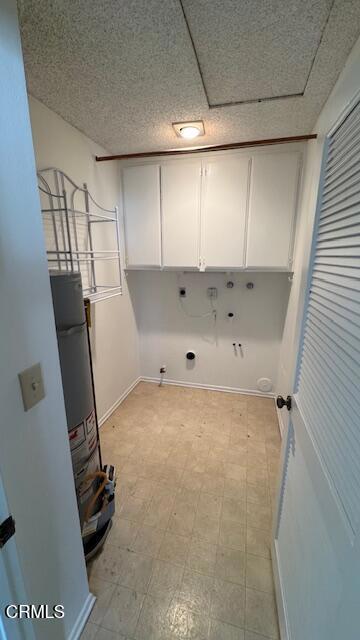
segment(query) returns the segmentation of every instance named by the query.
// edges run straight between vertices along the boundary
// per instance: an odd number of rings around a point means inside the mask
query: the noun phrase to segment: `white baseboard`
[[[233,393],[245,395],[250,395],[274,399],[275,395],[272,393],[262,393],[257,390],[234,387],[230,387],[214,385],[168,379],[163,379],[162,382],[165,385],[170,385],[203,389],[228,393]],[[159,384],[160,382],[160,377],[139,376],[121,395],[105,413],[99,420],[99,428],[107,420],[132,391],[141,381]],[[282,436],[282,425],[280,422],[280,415],[278,411],[279,425],[280,431]]]
[[[67,640],[79,640],[96,600],[96,597],[91,593],[89,593],[86,599],[82,609],[69,636],[68,636]]]
[[[172,385],[185,387],[205,389],[215,391],[219,391],[227,393],[234,393],[248,395],[252,395],[260,397],[274,398],[275,397],[273,393],[262,393],[258,390],[246,389],[234,387],[230,387],[190,382],[168,379],[163,379],[162,383],[166,385]],[[160,384],[160,377],[156,377],[142,376],[141,379],[142,381],[155,383]]]
[[[278,552],[277,540],[275,539],[272,544],[271,553],[275,591],[278,614],[280,635],[281,640],[291,640],[290,628],[289,628],[287,612],[281,573]]]
[[[141,377],[136,378],[131,384],[121,395],[115,402],[105,413],[99,420],[99,426],[101,426],[112,414],[118,407],[126,398],[142,379]]]

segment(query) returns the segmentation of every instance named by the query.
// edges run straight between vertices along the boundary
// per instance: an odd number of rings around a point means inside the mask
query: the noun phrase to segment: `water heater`
[[[85,553],[88,558],[96,551],[107,534],[114,509],[114,493],[115,477],[113,468],[102,469],[101,455],[92,376],[91,359],[80,272],[50,272],[50,277],[58,345],[72,465]]]

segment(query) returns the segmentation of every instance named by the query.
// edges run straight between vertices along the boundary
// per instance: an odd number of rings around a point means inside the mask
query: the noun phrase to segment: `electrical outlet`
[[[164,366],[161,366],[160,370],[160,374],[162,374],[166,373],[166,365],[162,365]]]

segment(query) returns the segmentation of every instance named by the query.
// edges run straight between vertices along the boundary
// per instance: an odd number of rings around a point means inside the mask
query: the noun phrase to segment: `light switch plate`
[[[27,411],[33,407],[45,397],[45,393],[42,375],[41,365],[38,363],[18,374],[21,388],[24,410]]]

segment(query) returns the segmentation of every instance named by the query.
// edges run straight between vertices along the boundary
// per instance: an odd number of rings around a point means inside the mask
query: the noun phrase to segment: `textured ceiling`
[[[255,100],[262,98],[303,94],[334,0],[302,0],[295,2],[253,0],[247,3],[236,0],[224,0],[220,3],[206,0],[182,0],[185,15],[194,44],[199,64],[210,105],[214,105]]]
[[[189,146],[188,142],[175,137],[171,122],[204,119],[206,135],[193,144],[212,144],[309,133],[360,32],[360,0],[181,0],[19,0],[19,12],[26,72],[29,92],[90,137],[115,153],[123,153]],[[300,94],[295,97],[281,98],[290,94]],[[248,103],[266,98],[274,99]]]

